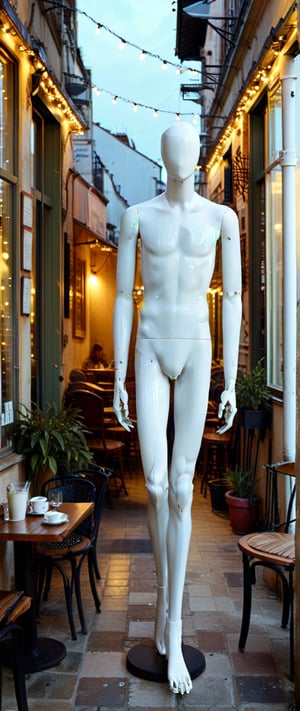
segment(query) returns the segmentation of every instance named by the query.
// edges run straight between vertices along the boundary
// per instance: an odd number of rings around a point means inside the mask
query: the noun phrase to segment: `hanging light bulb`
[[[100,29],[101,31],[102,25],[99,23],[97,23],[97,25],[94,31],[95,36],[96,35],[99,35],[100,33]]]
[[[117,96],[113,96],[115,97],[112,99],[112,104],[115,105],[117,104],[118,97]]]
[[[136,103],[134,103],[133,106],[133,112],[137,112],[138,111],[138,107]]]
[[[121,39],[121,40],[118,46],[119,51],[123,51],[125,47],[126,43],[124,39]]]
[[[180,120],[181,116],[180,118],[180,113],[176,113],[176,120]]]
[[[165,70],[166,70],[168,65],[166,60],[163,60],[162,65],[162,69]]]
[[[146,54],[145,50],[142,50],[142,51],[139,56],[139,60],[142,61],[144,61],[146,58]]]
[[[154,109],[153,116],[154,118],[158,118],[158,113],[157,109]]]

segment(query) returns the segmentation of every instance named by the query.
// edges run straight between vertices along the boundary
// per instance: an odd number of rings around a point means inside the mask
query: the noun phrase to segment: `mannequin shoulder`
[[[121,225],[124,227],[133,226],[138,230],[142,217],[156,207],[160,206],[162,202],[161,199],[161,194],[149,200],[131,206],[126,209],[122,216],[121,221]]]
[[[233,232],[238,233],[239,231],[239,225],[237,213],[231,208],[227,206],[221,206],[223,211],[222,224],[221,229],[223,234],[227,234],[229,230],[229,232]]]

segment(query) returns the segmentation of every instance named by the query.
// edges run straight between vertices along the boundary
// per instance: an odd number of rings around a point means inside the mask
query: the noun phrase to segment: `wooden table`
[[[25,673],[44,670],[58,664],[66,656],[66,649],[63,643],[55,639],[38,637],[37,632],[37,627],[35,597],[35,577],[33,559],[33,544],[60,542],[70,533],[78,527],[80,523],[93,512],[94,503],[68,503],[64,502],[59,510],[68,515],[68,521],[57,525],[46,525],[43,516],[37,516],[27,515],[25,520],[18,522],[6,521],[0,518],[0,541],[14,541],[15,571],[15,589],[24,590],[25,594],[33,598],[31,607],[22,618],[22,624],[24,631],[25,655]],[[8,644],[3,644],[0,659],[4,666],[10,666]]]

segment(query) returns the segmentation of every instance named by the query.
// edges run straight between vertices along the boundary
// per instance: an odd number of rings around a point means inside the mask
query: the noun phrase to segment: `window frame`
[[[9,105],[9,115],[0,105],[0,124],[3,117],[2,131],[5,136],[5,128],[4,124],[5,118],[9,126],[9,132],[12,138],[6,160],[1,159],[0,172],[0,180],[3,185],[1,192],[5,195],[5,188],[10,194],[6,207],[3,199],[1,220],[4,214],[7,205],[7,214],[9,227],[6,236],[8,235],[9,270],[7,275],[10,285],[11,292],[9,313],[6,318],[9,324],[10,338],[9,344],[10,378],[7,387],[9,398],[4,401],[3,395],[5,382],[4,375],[3,357],[1,352],[0,384],[1,388],[0,395],[1,399],[0,410],[1,414],[0,423],[0,433],[1,437],[0,454],[1,459],[10,454],[13,448],[13,423],[18,393],[18,341],[17,337],[18,331],[18,324],[17,317],[18,311],[19,287],[17,278],[18,252],[19,242],[18,238],[19,206],[17,198],[18,179],[17,174],[18,138],[18,121],[17,100],[18,84],[17,63],[1,45],[0,50],[0,56],[1,66],[10,64],[9,75],[6,88],[1,93],[2,99],[6,92]],[[1,287],[2,296],[6,287],[4,282]],[[2,247],[3,230],[0,235]],[[1,281],[4,273],[2,268],[1,273]]]
[[[280,161],[280,152],[282,148],[282,95],[281,86],[278,82],[268,94],[266,157],[265,173],[266,177],[266,263],[267,267],[266,298],[267,339],[266,348],[266,359],[267,383],[274,393],[280,395],[283,391],[283,243],[282,220],[282,173]]]

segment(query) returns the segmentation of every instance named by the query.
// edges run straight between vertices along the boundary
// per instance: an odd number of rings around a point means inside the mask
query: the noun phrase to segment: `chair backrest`
[[[103,388],[100,386],[91,382],[77,380],[79,381],[70,382],[65,390],[63,398],[66,405],[68,405],[70,398],[75,390],[87,390],[96,394],[103,398],[104,403],[105,407],[111,405],[112,399],[112,395],[113,391]]]
[[[294,462],[279,462],[274,464],[269,464],[263,465],[266,471],[265,494],[264,528],[267,530],[280,530],[286,533],[294,531],[295,516],[296,482],[294,473],[295,467]],[[284,494],[285,504],[283,504],[282,491]]]
[[[98,532],[103,510],[110,477],[112,474],[112,470],[99,466],[95,466],[88,469],[78,470],[73,473],[85,477],[94,484],[96,491],[96,496],[93,531],[91,533],[91,538],[95,546],[97,540]]]
[[[91,481],[84,477],[79,475],[65,475],[60,476],[56,476],[46,481],[41,488],[41,495],[47,496],[50,489],[62,491],[63,497],[63,501],[72,503],[73,502],[94,502],[96,505],[96,487]],[[85,519],[76,530],[80,534],[91,538],[93,532],[95,515],[95,509],[93,514]]]
[[[83,420],[84,426],[88,432],[95,435],[96,434],[104,440],[105,440],[104,429],[104,403],[102,397],[99,395],[83,387],[72,390],[67,394],[66,403],[74,408],[78,409],[81,413]]]

